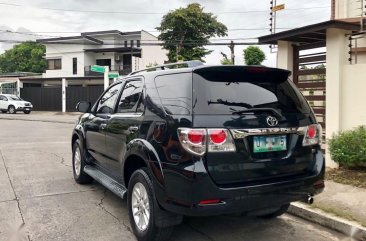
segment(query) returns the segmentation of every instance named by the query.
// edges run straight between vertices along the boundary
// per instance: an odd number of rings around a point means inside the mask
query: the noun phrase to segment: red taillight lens
[[[190,130],[188,133],[188,139],[191,143],[196,144],[201,144],[203,141],[205,136],[205,132],[202,130]]]
[[[249,67],[247,70],[248,72],[253,73],[262,73],[267,72],[267,69],[266,68],[258,67]]]
[[[202,200],[198,203],[201,205],[203,205],[216,204],[221,202],[221,200],[217,199],[213,199],[211,200]]]
[[[321,135],[322,131],[321,130],[321,126],[318,124],[313,124],[302,128],[304,131],[304,135],[303,146],[307,146],[319,144],[321,143]]]
[[[225,131],[223,130],[211,130],[209,136],[210,134],[210,140],[215,144],[221,144],[225,142],[227,137],[227,135]]]
[[[307,133],[307,137],[310,138],[315,138],[317,134],[317,127],[316,125],[312,125],[308,127]]]
[[[203,156],[206,152],[206,151],[211,152],[235,152],[236,150],[235,144],[233,139],[228,129],[211,128],[207,129],[178,128],[177,133],[178,131],[178,137],[181,144],[183,148],[187,151],[191,153],[199,156]]]

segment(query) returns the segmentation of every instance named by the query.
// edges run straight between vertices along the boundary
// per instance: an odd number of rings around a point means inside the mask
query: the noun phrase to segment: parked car
[[[33,105],[29,102],[22,99],[18,96],[17,95],[5,94],[0,94],[0,109],[2,113],[4,113],[8,112],[11,114],[16,114],[17,111],[22,111],[26,114],[30,114],[33,108]]]
[[[321,138],[321,127],[317,122],[312,110],[300,92],[288,78],[290,71],[258,66],[197,66],[196,61],[157,67],[133,73],[108,88],[93,106],[88,102],[80,102],[77,106],[78,111],[85,112],[79,119],[72,134],[73,172],[76,182],[81,184],[90,183],[94,179],[122,198],[126,198],[131,225],[138,240],[167,240],[174,225],[180,224],[183,216],[210,216],[236,213],[271,218],[284,214],[292,201],[306,200],[311,203],[313,195],[320,193],[324,187],[324,157],[320,146]]]

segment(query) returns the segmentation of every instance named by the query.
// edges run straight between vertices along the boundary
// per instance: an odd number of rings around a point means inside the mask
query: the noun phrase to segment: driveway
[[[118,198],[112,193],[96,183],[84,186],[76,184],[73,180],[71,165],[71,150],[70,137],[73,125],[69,123],[76,119],[75,115],[32,115],[17,115],[18,120],[0,118],[0,241],[9,241],[11,235],[19,233],[27,240],[41,241],[56,240],[89,240],[113,241],[118,240],[135,240],[134,236],[131,231],[127,213],[126,202]],[[227,241],[246,240],[266,241],[291,240],[315,240],[319,241],[340,240],[352,240],[340,234],[290,215],[285,215],[273,220],[266,220],[229,216],[202,218],[187,218],[182,225],[178,226],[173,233],[172,240],[178,241],[207,240]],[[26,120],[22,120],[21,116],[25,116]]]

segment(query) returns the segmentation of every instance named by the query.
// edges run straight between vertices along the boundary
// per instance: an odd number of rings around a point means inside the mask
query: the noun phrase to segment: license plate
[[[30,108],[25,108],[26,111],[30,110]]]
[[[254,153],[270,152],[279,151],[283,151],[287,149],[287,146],[286,135],[281,135],[279,136],[255,136],[253,140],[254,141],[253,145],[253,149]]]

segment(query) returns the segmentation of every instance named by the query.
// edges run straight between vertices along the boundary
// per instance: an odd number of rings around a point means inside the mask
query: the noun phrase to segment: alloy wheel
[[[75,173],[78,177],[80,175],[81,169],[81,155],[80,148],[78,147],[76,147],[74,154],[74,167]]]
[[[148,194],[143,184],[139,182],[137,182],[134,186],[132,192],[131,202],[132,208],[132,212],[135,223],[137,227],[140,231],[145,231],[148,227],[150,216],[150,206]]]

